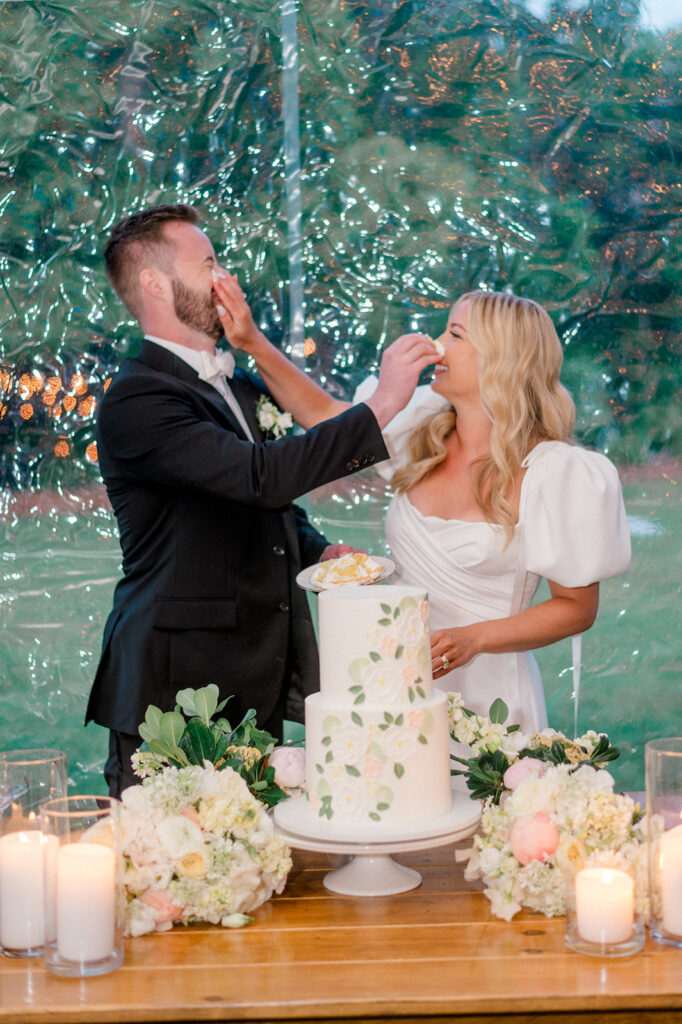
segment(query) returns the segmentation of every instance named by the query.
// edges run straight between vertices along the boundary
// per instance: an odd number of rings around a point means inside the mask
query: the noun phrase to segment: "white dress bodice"
[[[432,630],[509,616],[529,606],[542,576],[566,587],[580,587],[628,571],[630,556],[630,540],[617,470],[605,456],[562,442],[542,442],[524,460],[525,473],[521,488],[519,520],[510,543],[505,547],[506,533],[500,525],[441,518],[421,513],[404,493],[392,497],[385,521],[386,536],[402,582],[429,588],[430,624]],[[439,687],[463,693],[466,707],[484,714],[499,696],[509,705],[509,722],[518,723],[526,733],[546,727],[546,712],[539,669],[531,653],[482,654],[439,680]],[[420,422],[449,405],[428,387],[418,388],[410,404],[383,432],[392,459],[376,467],[387,480],[408,460],[410,435]],[[356,398],[367,397],[367,385]]]

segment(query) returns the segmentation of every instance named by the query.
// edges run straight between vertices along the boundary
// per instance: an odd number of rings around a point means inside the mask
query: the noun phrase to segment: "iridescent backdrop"
[[[565,344],[565,380],[577,399],[579,440],[609,454],[622,470],[635,547],[632,572],[603,586],[600,616],[585,642],[579,727],[605,729],[625,752],[615,771],[622,786],[643,787],[643,742],[682,730],[682,657],[679,638],[681,385],[680,332],[682,317],[680,27],[673,4],[645,7],[634,0],[508,2],[495,0],[288,0],[289,27],[297,19],[298,47],[282,37],[282,10],[274,0],[168,2],[163,0],[0,1],[0,444],[2,571],[0,618],[0,748],[55,744],[67,751],[73,784],[100,791],[107,733],[81,723],[120,561],[116,528],[99,480],[93,430],[97,405],[116,365],[137,341],[137,330],[106,284],[100,255],[109,230],[120,216],[154,202],[184,200],[199,206],[222,262],[238,273],[263,329],[336,393],[346,395],[377,363],[382,346],[409,328],[436,334],[454,296],[472,287],[509,288],[546,304]],[[351,540],[383,552],[382,516],[388,495],[374,476],[362,475],[311,496],[311,511],[331,539]],[[540,652],[551,723],[570,732],[573,719],[569,642]],[[299,76],[300,121],[283,126],[282,61]],[[291,150],[292,130],[300,125],[300,180]],[[304,307],[293,280],[300,272]]]

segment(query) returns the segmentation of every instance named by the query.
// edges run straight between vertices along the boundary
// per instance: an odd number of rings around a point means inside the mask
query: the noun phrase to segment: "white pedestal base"
[[[444,845],[466,838],[474,833],[480,820],[480,804],[459,793],[453,793],[453,805],[450,813],[434,823],[422,823],[415,827],[416,837],[405,834],[378,831],[370,841],[365,829],[343,835],[337,833],[324,838],[324,823],[314,817],[302,798],[283,802],[274,808],[274,820],[278,833],[291,847],[313,851],[350,856],[348,863],[328,873],[323,881],[326,888],[342,895],[367,897],[392,895],[414,889],[423,881],[418,871],[399,864],[393,860],[392,854],[415,851]]]
[[[381,896],[395,894],[411,890],[421,884],[422,878],[417,871],[399,864],[388,854],[373,855],[355,855],[346,865],[332,871],[324,877],[323,883],[330,891],[345,895],[358,896]]]

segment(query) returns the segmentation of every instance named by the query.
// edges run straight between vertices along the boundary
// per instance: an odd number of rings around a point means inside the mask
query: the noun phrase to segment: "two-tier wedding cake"
[[[446,694],[433,688],[432,679],[427,593],[421,588],[397,585],[346,586],[319,594],[320,692],[306,698],[305,711],[308,806],[318,821],[328,820],[330,826],[377,826],[377,830],[403,828],[448,814],[452,805]]]

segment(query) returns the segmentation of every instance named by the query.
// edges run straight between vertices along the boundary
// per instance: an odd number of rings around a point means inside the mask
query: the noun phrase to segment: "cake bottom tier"
[[[396,714],[379,707],[331,701],[320,693],[309,696],[305,703],[306,749],[308,800],[314,815],[339,823],[408,825],[438,817],[450,811],[452,800],[450,773],[447,698],[443,692],[434,689],[432,696]]]

